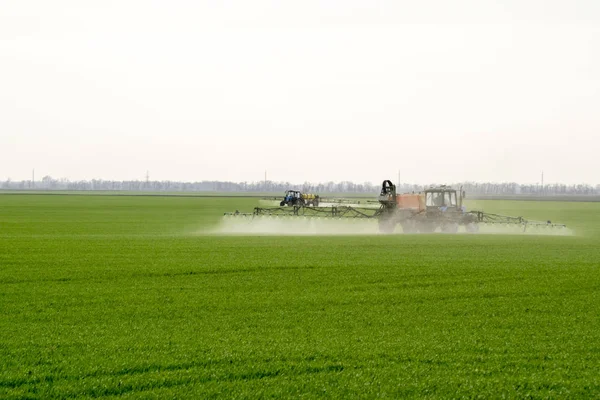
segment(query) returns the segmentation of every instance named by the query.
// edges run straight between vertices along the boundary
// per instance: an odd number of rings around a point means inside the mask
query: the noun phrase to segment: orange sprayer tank
[[[398,208],[405,209],[411,209],[421,211],[425,209],[425,198],[423,194],[399,194],[396,198]]]

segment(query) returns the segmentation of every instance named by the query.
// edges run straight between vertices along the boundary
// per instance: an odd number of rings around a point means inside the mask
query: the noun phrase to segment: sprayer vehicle
[[[312,206],[317,207],[319,204],[319,197],[318,195],[302,193],[300,191],[292,190],[287,190],[284,196],[284,198],[280,203],[280,207],[287,206]]]
[[[283,200],[279,197],[262,197],[261,200],[268,202],[277,202],[281,207],[294,205],[299,206],[315,206],[315,207],[327,205],[344,205],[342,204],[357,205],[364,204],[364,199],[356,197],[352,198],[326,197],[314,194],[303,194],[301,191],[289,190],[285,194]],[[304,203],[299,199],[304,198]]]
[[[307,201],[301,201],[301,192],[293,191],[285,192],[287,200],[289,192],[297,192],[290,196],[290,200],[281,201],[281,207],[256,207],[252,213],[225,213],[225,216],[261,218],[260,217],[324,218],[345,219],[372,219],[377,221],[381,233],[393,233],[399,225],[405,233],[431,233],[437,230],[446,233],[456,233],[462,225],[467,232],[478,232],[481,225],[498,225],[518,227],[523,232],[531,228],[552,229],[566,228],[564,224],[557,224],[550,221],[534,221],[518,217],[507,216],[479,211],[467,211],[463,201],[466,195],[461,186],[458,191],[446,185],[427,188],[418,193],[397,194],[395,185],[389,180],[385,180],[382,184],[380,195],[374,203],[379,205],[378,207],[335,205],[328,207],[317,207],[320,198],[316,197],[317,202],[309,205]]]
[[[391,181],[385,180],[382,185],[379,201],[382,206],[382,212],[379,218],[379,228],[381,232],[389,233],[394,231],[397,225],[400,225],[405,233],[412,233],[419,232],[428,233],[435,232],[437,228],[446,233],[456,233],[460,226],[464,226],[468,232],[478,232],[477,215],[467,212],[463,204],[465,193],[461,188],[457,195],[457,190],[445,185],[427,188],[423,192],[407,194],[396,194],[396,187]]]

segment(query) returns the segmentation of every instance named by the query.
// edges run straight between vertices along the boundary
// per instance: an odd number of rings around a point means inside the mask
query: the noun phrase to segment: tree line
[[[261,181],[255,182],[202,181],[192,182],[136,180],[122,181],[95,179],[89,180],[71,181],[67,179],[56,179],[46,175],[39,181],[24,180],[20,181],[13,181],[9,179],[0,183],[0,189],[9,190],[56,190],[79,191],[137,191],[160,192],[283,192],[288,189],[295,189],[310,193],[378,193],[381,185],[368,182],[362,183],[356,183],[348,181],[294,184],[287,182]],[[600,185],[592,186],[588,184],[548,184],[543,186],[539,184],[495,183],[458,182],[451,185],[456,188],[462,187],[468,194],[484,195],[600,195]],[[425,188],[437,184],[425,185],[403,183],[398,187],[398,192],[419,192]]]

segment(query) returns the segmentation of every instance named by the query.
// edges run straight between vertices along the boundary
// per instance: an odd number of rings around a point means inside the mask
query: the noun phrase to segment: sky
[[[596,0],[465,0],[383,1],[369,0],[237,1],[63,0],[0,0],[0,180],[22,180],[49,175],[55,178],[143,180],[148,170],[151,180],[200,180],[257,181],[265,179],[298,183],[334,181],[375,182],[400,177],[405,182],[418,183],[467,181],[537,183],[544,171],[545,182],[600,184],[600,2]]]

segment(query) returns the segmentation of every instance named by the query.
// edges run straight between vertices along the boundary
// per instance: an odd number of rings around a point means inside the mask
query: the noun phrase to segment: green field
[[[200,234],[219,223],[223,211],[251,210],[258,200],[242,198],[34,195],[0,194],[0,398],[134,397],[139,398],[256,398],[279,397],[373,398],[378,397],[599,398],[600,392],[600,203],[522,202],[477,201],[468,206],[506,214],[566,223],[576,234],[571,236],[495,235],[230,236]]]

